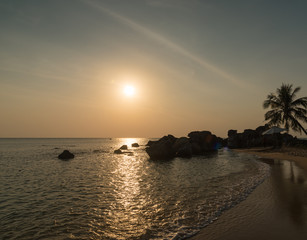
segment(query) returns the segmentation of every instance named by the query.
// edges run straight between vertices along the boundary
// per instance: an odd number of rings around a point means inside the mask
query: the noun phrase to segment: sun
[[[128,97],[133,97],[135,94],[135,87],[131,85],[126,85],[125,87],[124,85],[123,91],[124,95]]]

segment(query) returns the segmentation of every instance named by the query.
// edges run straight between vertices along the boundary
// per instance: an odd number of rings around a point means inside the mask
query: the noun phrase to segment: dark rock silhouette
[[[118,150],[114,150],[114,154],[122,154],[124,153],[120,150],[122,149],[116,149]]]
[[[195,131],[188,134],[189,137],[194,149],[193,154],[203,154],[210,151],[217,150],[216,145],[217,147],[217,142],[218,138],[214,135],[210,134],[212,133],[208,131]]]
[[[228,142],[227,146],[230,148],[235,148],[238,144],[237,130],[229,130],[228,133]]]
[[[129,156],[133,156],[135,154],[131,151],[123,151],[120,149],[116,149],[118,150],[114,150],[114,154],[125,154]]]
[[[119,148],[122,150],[127,150],[128,148],[128,146],[127,145],[123,145]]]
[[[217,150],[218,142],[219,138],[212,134],[208,131],[196,131],[188,134],[188,137],[175,138],[174,136],[170,135],[163,137],[157,141],[152,141],[148,142],[146,150],[151,159],[170,159],[176,157],[188,158],[194,155],[198,155],[205,154],[211,151]]]
[[[192,146],[189,139],[185,137],[180,137],[182,138],[178,138],[173,145],[172,148],[175,153],[176,156],[179,157],[188,158],[192,157]]]
[[[146,148],[146,151],[151,158],[154,159],[169,159],[174,157],[175,155],[175,153],[173,151],[172,146],[176,140],[176,139],[174,136],[170,135],[163,137],[157,141],[152,141],[150,146]]]
[[[130,146],[135,147],[139,147],[139,144],[137,143],[132,143],[132,145]]]
[[[156,141],[149,140],[147,144],[146,145],[146,146],[150,146],[156,142]]]
[[[73,154],[67,150],[64,150],[59,156],[58,154],[58,158],[64,160],[73,159],[74,158],[74,154]]]
[[[280,147],[283,145],[291,145],[291,143],[293,143],[294,138],[290,135],[286,133],[284,134],[276,133],[278,134],[265,135],[261,135],[264,131],[269,129],[270,128],[267,125],[258,127],[254,130],[250,129],[246,129],[241,133],[237,133],[237,130],[229,130],[228,133],[227,146],[230,148],[240,148],[263,147],[269,147],[271,146],[276,147]]]

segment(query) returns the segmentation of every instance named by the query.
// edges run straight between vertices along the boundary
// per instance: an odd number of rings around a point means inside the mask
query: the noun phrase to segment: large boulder
[[[178,150],[176,153],[176,157],[188,158],[192,157],[193,153],[192,151],[192,147],[190,143],[188,144],[183,146],[179,149]]]
[[[147,148],[146,149],[147,154],[149,155],[151,159],[169,159],[174,157],[174,154],[171,150],[171,144],[168,142],[158,142],[154,144],[151,147]]]
[[[193,155],[201,155],[203,152],[201,146],[196,142],[191,142],[191,147]]]
[[[217,138],[216,136],[211,134],[211,132],[207,131],[195,131],[188,134],[190,141],[192,145],[192,150],[193,154],[197,155],[207,153],[205,152],[213,151],[217,149]]]
[[[62,160],[67,160],[72,159],[74,158],[74,154],[73,154],[67,150],[64,150],[60,155],[59,153],[58,158]]]
[[[119,148],[122,150],[127,150],[128,148],[128,146],[127,145],[123,145]]]
[[[228,133],[228,142],[227,144],[229,148],[244,148],[259,147],[280,146],[284,144],[285,145],[289,144],[291,141],[292,136],[290,135],[280,134],[262,135],[262,134],[265,130],[269,129],[268,125],[263,125],[265,126],[260,126],[255,129],[255,130],[250,129],[246,129],[242,132],[244,133],[239,133],[238,134],[236,130],[229,130]]]
[[[155,141],[149,140],[146,145],[146,146],[150,146],[158,141]]]
[[[176,139],[172,147],[175,152],[176,152],[181,148],[188,144],[190,144],[190,140],[186,137],[181,137],[177,139]]]
[[[210,131],[194,131],[190,133],[189,132],[188,136],[191,140],[193,142],[206,142],[210,141],[210,139],[212,135]]]
[[[224,139],[220,137],[217,137],[217,143],[216,148],[219,149],[223,147],[226,147],[227,145],[227,140],[229,139]]]
[[[175,157],[175,153],[172,148],[173,145],[176,140],[176,139],[174,136],[170,135],[163,137],[157,141],[152,143],[150,147],[148,147],[145,149],[151,159],[169,159]]]
[[[192,157],[192,146],[189,139],[186,137],[180,137],[182,138],[178,138],[174,143],[172,147],[173,152],[175,152],[175,154],[177,157],[181,157],[186,158]]]
[[[204,154],[211,151],[217,150],[218,140],[216,136],[211,134],[211,132],[207,131],[195,131],[188,134],[188,138],[186,137],[176,138],[171,135],[165,136],[157,141],[152,141],[147,144],[146,152],[147,152],[151,159],[168,159],[176,157],[180,157],[187,158],[192,157],[192,155],[197,155]]]
[[[236,130],[230,129],[232,130],[228,130],[228,137],[229,137],[233,136],[237,134],[237,130]]]
[[[237,148],[238,146],[238,137],[237,130],[229,130],[228,133],[228,142],[227,144],[229,148]]]

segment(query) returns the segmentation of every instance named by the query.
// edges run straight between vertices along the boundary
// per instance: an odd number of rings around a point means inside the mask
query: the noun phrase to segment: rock
[[[217,138],[216,136],[211,134],[211,132],[207,131],[195,131],[188,134],[189,138],[190,136],[190,141],[192,144],[192,153],[196,155],[204,154],[207,152],[217,150],[216,148],[217,142]]]
[[[174,143],[172,147],[173,152],[175,152],[175,155],[178,157],[188,158],[192,157],[192,147],[189,139],[185,137],[180,137],[182,138],[178,138]]]
[[[114,154],[125,154],[129,156],[133,156],[135,154],[133,152],[129,151],[123,151],[120,149],[116,149],[118,150],[114,150]]]
[[[217,148],[215,149],[220,149],[220,148],[228,146],[227,145],[227,140],[220,137],[217,137]]]
[[[228,137],[230,137],[237,134],[237,130],[232,130],[232,129],[228,131]]]
[[[139,147],[139,144],[137,143],[132,143],[132,145],[130,146],[135,147]]]
[[[127,145],[123,145],[119,148],[122,150],[127,150],[128,148],[128,146]]]
[[[213,135],[208,131],[196,131],[188,134],[189,138],[185,137],[177,138],[171,135],[165,136],[157,141],[152,141],[148,143],[149,147],[146,148],[146,151],[150,157],[150,158],[155,159],[168,159],[176,157],[180,157],[187,158],[192,157],[192,155],[197,155],[204,154],[211,151],[217,150],[218,138],[214,135]]]
[[[191,145],[192,153],[195,155],[201,155],[203,151],[202,150],[200,146],[197,142],[192,142]]]
[[[114,150],[114,154],[122,154],[124,153],[120,150],[122,149],[116,149],[118,150]]]
[[[176,157],[189,158],[191,158],[193,154],[192,149],[191,143],[189,143],[183,146],[179,149],[178,150],[176,153]]]
[[[147,144],[146,145],[146,146],[150,146],[156,142],[158,141],[155,141],[149,140]]]
[[[163,137],[157,141],[152,143],[151,146],[150,146],[145,149],[147,153],[150,157],[152,159],[169,159],[175,157],[175,153],[172,148],[173,145],[176,140],[176,139],[174,136],[170,135]]]
[[[173,145],[172,146],[173,150],[176,152],[181,148],[186,145],[189,144],[190,144],[190,140],[186,137],[181,137],[177,139],[176,139]]]
[[[238,146],[238,139],[237,130],[229,130],[228,133],[228,141],[227,146],[230,148],[237,148]]]
[[[287,145],[291,140],[292,136],[280,135],[282,134],[262,135],[262,134],[265,130],[269,129],[268,125],[264,125],[266,126],[260,126],[255,129],[255,130],[250,129],[246,129],[242,132],[244,133],[239,133],[238,134],[236,130],[229,130],[228,133],[228,140],[227,144],[229,148],[245,148],[258,147],[281,146],[282,144]]]
[[[59,156],[58,154],[58,158],[64,160],[73,159],[74,158],[74,154],[73,154],[67,150],[64,150]]]

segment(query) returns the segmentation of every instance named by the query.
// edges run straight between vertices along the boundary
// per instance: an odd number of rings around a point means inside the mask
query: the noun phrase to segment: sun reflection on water
[[[138,139],[136,138],[119,138],[121,139],[117,139],[119,140],[119,144],[122,145],[126,145],[129,147],[127,148],[132,147],[130,146],[134,143],[137,143],[138,141]]]
[[[136,159],[132,157],[128,156],[123,156],[122,160],[123,160],[118,166],[117,170],[117,174],[121,179],[121,186],[119,186],[118,197],[119,195],[119,201],[126,209],[133,205],[133,200],[139,193],[140,192],[138,179],[138,171],[136,161]]]
[[[112,173],[112,178],[114,189],[115,187],[114,196],[115,201],[109,212],[109,217],[112,218],[113,232],[117,232],[116,238],[120,240],[120,235],[131,236],[143,235],[147,230],[143,228],[146,226],[146,220],[142,213],[145,207],[146,209],[145,202],[146,194],[142,193],[140,183],[142,182],[142,178],[144,171],[141,157],[136,154],[132,156],[128,155],[120,155],[116,157],[115,162],[114,170]],[[136,143],[138,139],[131,138],[127,139],[120,139],[120,145],[127,145],[129,150],[132,143]]]

